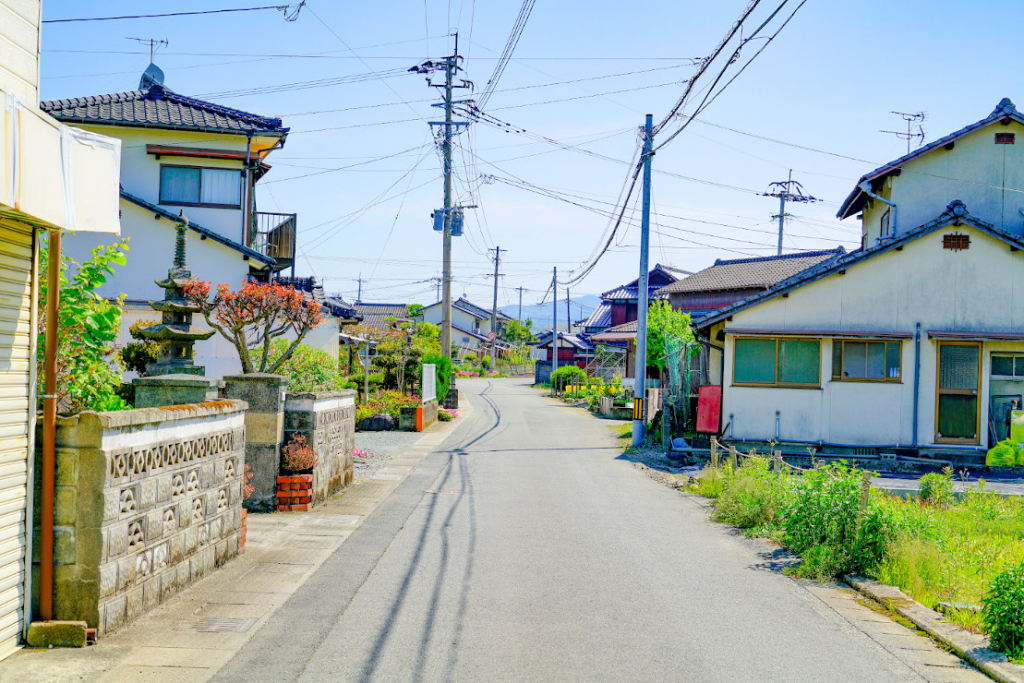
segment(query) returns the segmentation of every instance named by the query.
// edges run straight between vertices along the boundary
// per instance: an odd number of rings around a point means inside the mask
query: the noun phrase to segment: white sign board
[[[421,390],[421,395],[422,403],[426,404],[430,401],[437,400],[436,367],[434,364],[424,364],[422,367]]]

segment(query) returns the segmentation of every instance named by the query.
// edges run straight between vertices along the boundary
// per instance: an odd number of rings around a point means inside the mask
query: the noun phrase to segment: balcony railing
[[[280,270],[292,266],[294,262],[296,245],[296,230],[297,214],[255,212],[253,220],[253,237],[251,247],[263,255],[273,258],[277,261]]]

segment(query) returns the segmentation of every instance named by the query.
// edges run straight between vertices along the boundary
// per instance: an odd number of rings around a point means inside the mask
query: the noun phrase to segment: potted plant
[[[318,459],[312,446],[303,435],[295,435],[282,450],[281,468],[283,475],[278,477],[277,506],[278,511],[292,511],[311,510],[315,488],[315,469]]]

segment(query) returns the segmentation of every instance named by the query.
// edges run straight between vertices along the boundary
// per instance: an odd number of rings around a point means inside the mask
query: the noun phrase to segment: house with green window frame
[[[711,347],[710,377],[723,387],[721,418],[726,440],[785,444],[827,452],[944,454],[965,463],[979,460],[993,443],[1007,437],[1010,411],[1024,406],[1024,150],[1015,145],[1017,135],[1024,137],[1024,119],[1009,100],[1002,100],[991,115],[862,176],[840,210],[840,219],[856,215],[862,223],[862,248],[814,266],[695,321],[695,325]]]

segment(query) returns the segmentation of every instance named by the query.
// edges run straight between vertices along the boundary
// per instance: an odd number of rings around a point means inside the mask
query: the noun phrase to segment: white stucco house
[[[761,442],[772,441],[832,449],[853,448],[858,454],[912,452],[960,455],[968,462],[1006,435],[1007,408],[1024,403],[1024,151],[1016,142],[1018,134],[1024,146],[1024,118],[1009,100],[1001,101],[991,115],[864,175],[839,210],[840,219],[860,214],[863,237],[861,249],[830,259],[695,321],[711,348],[711,382],[723,385],[722,424],[728,439]]]
[[[491,348],[488,336],[491,331],[491,311],[460,297],[452,303],[452,344],[459,347],[466,353]],[[414,317],[416,322],[427,322],[440,326],[443,321],[443,308],[442,301],[420,308]],[[514,319],[498,310],[496,318],[496,336],[500,334],[509,321]],[[510,347],[507,343],[497,340],[498,351]]]
[[[130,343],[129,326],[138,321],[159,319],[147,302],[164,297],[155,281],[165,276],[174,254],[175,220],[182,212],[189,220],[187,259],[193,277],[238,288],[248,278],[266,282],[294,265],[297,215],[257,211],[255,186],[268,171],[267,156],[285,144],[289,130],[279,118],[266,117],[182,95],[164,86],[161,70],[151,64],[135,91],[41,102],[41,108],[60,121],[121,140],[120,203],[122,235],[130,239],[128,261],[99,291],[107,298],[125,297],[120,344]],[[236,352],[229,342],[217,335],[196,344],[196,364],[206,367],[206,376],[217,378],[241,371]],[[323,323],[304,342],[338,355],[338,317],[326,309]],[[66,251],[80,261],[102,240],[83,233],[66,239]]]

